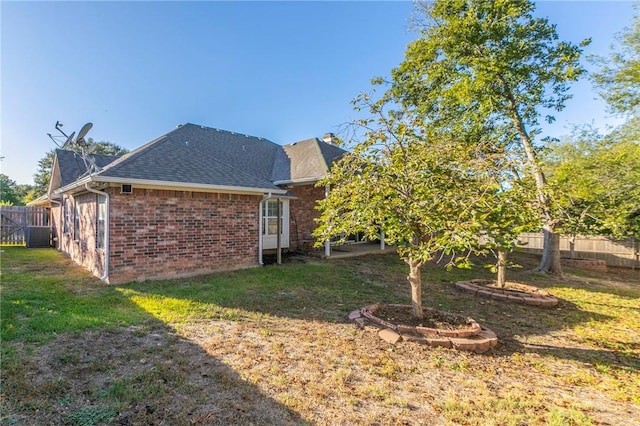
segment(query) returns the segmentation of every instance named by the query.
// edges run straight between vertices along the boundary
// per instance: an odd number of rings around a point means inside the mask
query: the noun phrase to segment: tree
[[[619,238],[632,236],[640,238],[640,144],[636,138],[630,138],[628,133],[617,131],[605,136],[590,128],[575,130],[572,137],[562,143],[551,145],[545,165],[558,210],[563,218],[562,231],[572,237],[576,235],[603,235]]]
[[[421,267],[436,255],[447,256],[449,266],[468,264],[468,253],[476,248],[480,226],[477,209],[484,196],[496,188],[490,171],[494,164],[494,158],[487,154],[491,149],[479,145],[489,142],[451,139],[437,128],[426,128],[422,119],[401,109],[385,111],[385,107],[397,105],[394,98],[387,95],[374,102],[369,95],[362,95],[354,101],[357,109],[365,108],[372,117],[356,122],[365,131],[364,138],[332,168],[328,176],[318,185],[329,186],[328,196],[319,202],[320,217],[314,234],[319,245],[337,235],[345,236],[362,231],[368,238],[378,238],[381,231],[389,243],[397,246],[399,255],[409,266],[408,280],[411,286],[413,313],[416,317],[423,318]]]
[[[538,270],[551,273],[561,273],[558,229],[559,221],[554,215],[544,173],[540,165],[536,138],[541,132],[540,123],[541,109],[550,112],[562,110],[568,98],[569,83],[578,79],[585,71],[579,62],[581,50],[578,46],[559,41],[555,27],[545,19],[533,17],[534,4],[526,0],[437,0],[432,4],[422,4],[417,12],[426,19],[420,24],[421,37],[408,45],[403,63],[392,72],[391,91],[403,106],[422,115],[430,125],[448,129],[461,137],[465,134],[491,133],[506,146],[511,146],[521,154],[527,171],[535,180],[545,239],[544,251]],[[550,122],[555,118],[549,114],[545,119]],[[584,40],[580,46],[586,46],[590,40]]]
[[[482,224],[480,245],[483,252],[490,251],[498,261],[491,268],[497,275],[496,283],[500,287],[506,287],[506,271],[508,266],[517,266],[507,260],[507,256],[516,249],[519,235],[523,232],[539,229],[539,216],[534,208],[535,192],[535,183],[528,177],[521,177],[514,171],[505,170],[501,173],[497,180],[495,191],[481,200],[482,205],[477,207],[480,216],[477,220]]]
[[[608,58],[600,57],[591,57],[592,61],[601,68],[591,75],[592,81],[600,90],[600,94],[614,113],[638,116],[638,109],[640,105],[640,14],[636,14],[631,27],[626,29],[623,33],[618,35],[617,40],[619,44],[618,49],[612,47],[613,51]],[[640,1],[636,6],[640,8]]]
[[[16,193],[17,183],[4,174],[0,174],[0,205],[20,205],[21,201],[19,197]]]
[[[55,149],[48,151],[43,158],[39,160],[37,171],[33,176],[35,187],[33,192],[30,196],[34,199],[44,195],[47,191],[48,187],[55,154]],[[95,154],[114,155],[120,156],[119,155],[127,154],[128,150],[114,143],[102,141],[100,142],[95,142],[92,138],[88,138],[87,143],[96,145],[96,149],[92,152]]]

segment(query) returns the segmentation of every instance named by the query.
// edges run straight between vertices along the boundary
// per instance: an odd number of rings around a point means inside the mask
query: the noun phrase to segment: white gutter
[[[327,176],[323,175],[322,176],[312,177],[303,178],[299,179],[286,180],[276,181],[272,182],[276,185],[298,184],[300,184],[310,183],[317,182]]]
[[[55,190],[54,193],[58,194],[82,187],[88,183],[93,182],[98,182],[124,184],[129,184],[141,187],[145,186],[154,187],[170,188],[174,190],[208,190],[214,192],[219,192],[253,194],[263,194],[267,192],[272,192],[278,194],[285,194],[287,191],[283,189],[271,188],[261,188],[221,185],[216,185],[193,183],[138,179],[128,179],[103,176],[88,176],[64,187]]]
[[[100,280],[107,282],[109,277],[110,243],[110,198],[108,193],[100,191],[90,188],[88,183],[85,184],[85,189],[90,192],[100,195],[106,196],[106,207],[105,230],[105,253],[104,270],[104,274],[100,278]],[[95,214],[98,214],[97,209]]]

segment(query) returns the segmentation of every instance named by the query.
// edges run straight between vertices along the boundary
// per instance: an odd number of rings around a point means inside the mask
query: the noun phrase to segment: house
[[[277,249],[297,249],[309,244],[317,215],[315,202],[325,196],[324,188],[315,187],[316,182],[325,176],[331,165],[346,152],[334,145],[331,133],[321,140],[314,138],[283,146],[262,138],[187,123],[121,157],[98,155],[84,156],[75,151],[57,150],[48,193],[31,204],[50,206],[57,248],[109,284],[140,280],[180,277],[262,265],[263,253]]]

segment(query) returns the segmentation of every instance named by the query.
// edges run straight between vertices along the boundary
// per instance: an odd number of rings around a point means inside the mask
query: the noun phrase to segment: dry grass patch
[[[448,273],[432,265],[424,269],[425,305],[471,317],[498,333],[500,346],[483,355],[405,343],[390,347],[369,330],[361,330],[345,320],[349,311],[375,302],[403,303],[409,299],[404,266],[394,255],[289,265],[176,281],[142,283],[112,288],[88,279],[66,260],[52,251],[27,260],[17,251],[3,261],[3,298],[2,423],[27,424],[328,424],[380,424],[559,425],[640,424],[640,324],[636,321],[640,306],[640,276],[637,272],[616,270],[605,274],[569,270],[562,281],[526,272],[537,260],[522,254],[518,259],[526,268],[511,275],[518,281],[544,288],[560,298],[559,306],[550,310],[500,303],[455,291],[453,281],[487,277],[483,269]],[[56,326],[41,326],[35,319],[48,304],[58,313],[44,313]],[[38,264],[48,258],[56,265],[54,276],[48,276]],[[95,309],[92,321],[78,321],[77,314]]]

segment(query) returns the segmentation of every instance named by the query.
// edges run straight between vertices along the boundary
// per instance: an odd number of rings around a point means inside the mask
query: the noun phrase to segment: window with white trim
[[[267,200],[263,206],[263,235],[277,235],[277,218],[278,200]],[[283,223],[283,218],[284,217],[280,217],[281,234],[284,230]],[[280,206],[281,216],[283,211],[283,204],[280,200]]]

